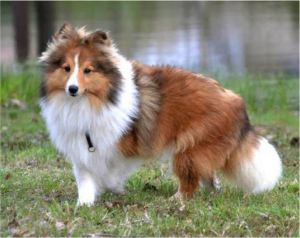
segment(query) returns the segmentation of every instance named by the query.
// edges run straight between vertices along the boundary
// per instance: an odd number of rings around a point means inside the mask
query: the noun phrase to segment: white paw
[[[74,173],[76,178],[78,189],[78,205],[80,206],[85,204],[89,206],[93,205],[94,202],[98,193],[98,191],[97,184],[93,181],[95,181],[93,177],[90,173],[83,169],[79,170],[78,168],[74,166]]]
[[[185,204],[183,200],[183,197],[182,192],[181,194],[178,190],[173,196],[169,198],[169,201],[173,202],[174,201],[178,201],[181,205],[182,206],[178,209],[182,212],[185,211]]]
[[[85,204],[88,206],[94,205],[93,204],[96,198],[97,192],[96,186],[95,185],[92,181],[88,180],[87,180],[83,182],[78,187],[78,205],[82,205]]]
[[[176,201],[177,200],[182,201],[183,196],[178,190],[174,195],[169,198],[169,201]]]
[[[93,205],[95,200],[95,195],[86,193],[87,194],[80,194],[78,198],[78,204],[79,206],[86,205],[89,207]]]
[[[213,183],[214,189],[218,191],[218,189],[219,191],[221,187],[219,181],[218,177],[215,176],[213,180]]]
[[[211,181],[200,180],[200,186],[210,191],[214,190],[218,190],[220,189],[219,180],[217,176],[215,175],[214,175]]]

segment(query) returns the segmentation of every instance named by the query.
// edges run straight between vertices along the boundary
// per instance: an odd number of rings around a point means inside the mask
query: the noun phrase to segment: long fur
[[[170,67],[149,66],[133,61],[129,61],[120,55],[109,36],[104,31],[87,32],[83,29],[76,29],[67,23],[57,33],[40,59],[45,75],[41,88],[41,108],[49,130],[51,139],[59,151],[63,153],[72,163],[78,189],[79,204],[93,204],[98,194],[104,191],[123,192],[123,185],[127,177],[141,165],[148,158],[156,159],[167,149],[172,159],[172,167],[180,182],[178,194],[192,197],[200,182],[207,187],[216,187],[216,171],[221,170],[230,181],[246,190],[256,193],[272,189],[280,178],[281,172],[281,161],[274,147],[255,133],[249,121],[242,98],[231,91],[223,88],[214,80],[186,70]],[[75,82],[79,86],[78,95],[70,95],[68,87]],[[89,133],[96,152],[89,152],[85,132]],[[86,73],[85,69],[90,69],[91,73]],[[66,67],[71,67],[70,73]]]

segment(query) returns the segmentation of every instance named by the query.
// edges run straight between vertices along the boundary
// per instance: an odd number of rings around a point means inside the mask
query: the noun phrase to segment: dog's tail
[[[273,146],[264,138],[259,136],[252,130],[251,130],[246,133],[239,147],[235,150],[231,156],[226,162],[225,166],[223,169],[225,176],[231,183],[248,191],[254,193],[259,193],[265,191],[271,190],[275,186],[279,179],[281,175],[282,171],[282,167],[281,160],[277,152]]]

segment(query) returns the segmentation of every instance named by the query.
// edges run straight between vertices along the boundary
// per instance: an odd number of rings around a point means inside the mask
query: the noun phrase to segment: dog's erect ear
[[[55,37],[55,39],[63,38],[64,39],[70,39],[72,35],[72,33],[74,29],[74,28],[71,24],[67,23],[66,23],[58,30],[60,31],[57,31],[54,37]]]
[[[98,31],[95,31],[89,34],[88,39],[89,42],[93,44],[102,44],[107,46],[111,46],[112,42],[108,35],[109,34],[101,30],[96,30]]]

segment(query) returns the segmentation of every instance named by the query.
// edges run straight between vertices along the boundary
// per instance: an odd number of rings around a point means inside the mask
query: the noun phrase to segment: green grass
[[[55,150],[49,141],[43,119],[40,117],[37,100],[40,76],[36,70],[24,70],[22,74],[10,72],[2,69],[1,78],[1,183],[1,236],[86,236],[90,235],[127,236],[274,236],[290,236],[299,237],[299,184],[298,171],[299,149],[290,145],[290,139],[299,136],[299,119],[297,113],[299,109],[299,84],[297,78],[281,76],[272,77],[247,75],[241,78],[234,77],[221,81],[221,85],[236,91],[244,97],[251,120],[261,134],[269,138],[276,146],[282,158],[284,166],[283,176],[276,188],[267,194],[252,195],[230,186],[221,178],[222,190],[211,192],[199,189],[194,198],[185,202],[185,208],[177,201],[171,202],[167,199],[177,191],[178,181],[168,173],[168,165],[155,163],[145,164],[140,171],[132,175],[126,184],[126,193],[122,195],[104,194],[92,208],[76,206],[77,193],[75,181],[70,165]],[[12,98],[27,102],[27,109],[23,110],[8,104]]]
[[[30,66],[18,66],[21,68],[17,69],[8,68],[4,66],[1,66],[1,102],[2,104],[12,99],[16,98],[27,103],[33,108],[38,108],[38,101],[40,84],[42,76],[38,68]]]

